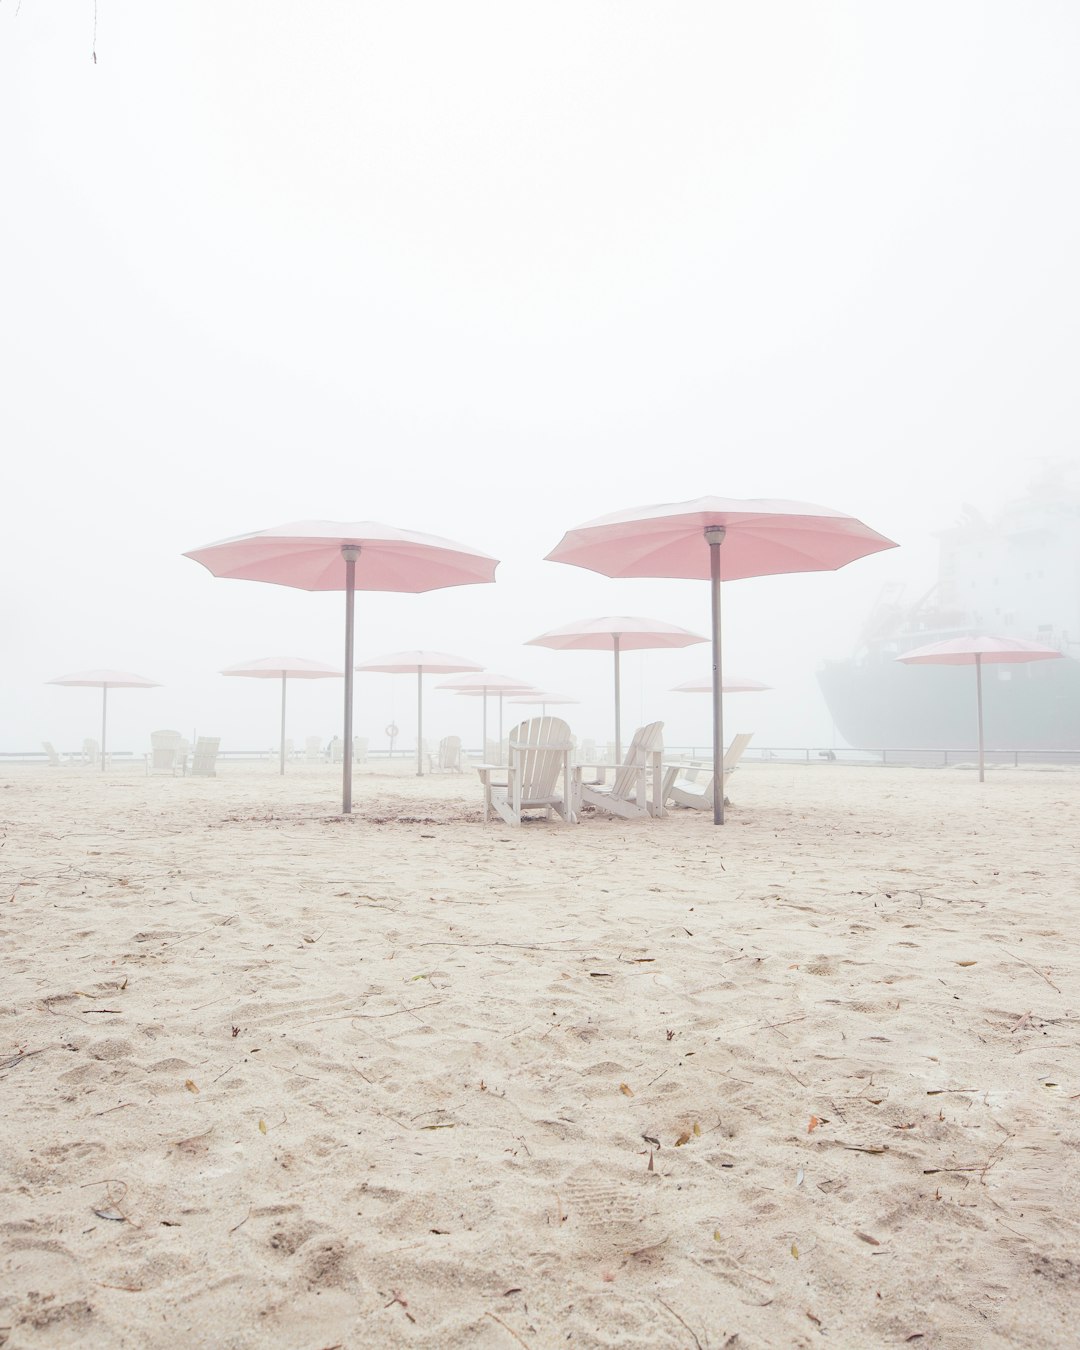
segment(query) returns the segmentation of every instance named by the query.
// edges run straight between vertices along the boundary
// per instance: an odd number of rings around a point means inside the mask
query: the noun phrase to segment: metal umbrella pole
[[[614,695],[615,717],[615,743],[616,749],[615,758],[616,764],[621,764],[621,700],[620,677],[620,635],[616,633],[613,637],[614,667]]]
[[[979,779],[980,783],[984,782],[984,744],[982,679],[981,675],[982,659],[981,654],[977,652],[975,656],[976,683],[977,693],[978,750],[979,752]]]
[[[418,666],[417,673],[417,776],[423,776],[422,751],[422,708],[423,704],[422,691],[422,666]]]
[[[104,683],[103,688],[102,717],[101,748],[101,760],[100,768],[103,773],[106,767],[106,733],[107,711],[107,696],[108,686]]]
[[[712,680],[713,724],[713,769],[714,825],[724,824],[722,674],[721,619],[721,564],[720,549],[727,531],[722,527],[708,526],[704,532],[710,551],[712,644],[713,652]]]
[[[286,720],[286,687],[287,675],[283,671],[282,676],[281,709],[280,750],[280,774],[285,775],[285,742]]]
[[[341,551],[346,563],[346,605],[344,730],[345,750],[343,754],[343,795],[342,814],[350,814],[352,809],[352,759],[354,603],[356,563],[360,553],[360,547],[356,545],[343,545]]]

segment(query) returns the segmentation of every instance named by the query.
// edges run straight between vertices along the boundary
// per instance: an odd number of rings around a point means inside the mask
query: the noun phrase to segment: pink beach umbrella
[[[298,521],[225,540],[184,554],[205,566],[214,576],[267,582],[312,591],[345,590],[344,743],[352,746],[353,692],[354,592],[364,590],[418,593],[446,587],[493,581],[498,562],[488,555],[445,539],[371,522]],[[343,754],[343,814],[352,812],[352,753]]]
[[[357,664],[355,670],[362,672],[415,673],[417,678],[417,776],[423,776],[422,736],[423,694],[422,674],[446,674],[458,672],[478,672],[484,670],[480,664],[442,652],[413,650],[370,659]]]
[[[985,663],[1014,663],[1063,658],[1063,653],[1053,648],[1016,639],[984,636],[955,638],[928,645],[908,652],[895,659],[908,664],[932,664],[971,665],[975,666],[979,767],[979,781],[984,783],[984,743],[983,722],[982,667]]]
[[[545,716],[547,705],[565,705],[581,703],[578,699],[565,695],[543,691],[532,691],[527,694],[510,696],[508,702],[516,704],[528,705],[541,707],[541,716]]]
[[[296,657],[268,657],[231,666],[222,670],[221,675],[269,679],[281,678],[280,774],[285,775],[286,685],[288,678],[298,679],[342,678],[342,671],[332,666]]]
[[[758,692],[769,690],[771,686],[755,680],[733,675],[724,675],[722,685],[722,693],[733,693]],[[687,681],[671,688],[673,692],[698,693],[712,693],[712,682],[711,677]]]
[[[101,770],[105,771],[106,759],[107,695],[109,688],[139,688],[160,687],[159,683],[135,674],[110,670],[94,670],[75,674],[62,676],[46,682],[52,684],[71,686],[98,687],[102,688]]]
[[[616,760],[621,761],[620,651],[665,648],[681,648],[707,640],[683,628],[657,620],[627,616],[607,616],[578,622],[552,630],[530,640],[527,645],[542,645],[553,649],[612,650],[614,655],[614,700]]]
[[[567,532],[547,559],[584,567],[610,577],[663,577],[711,580],[713,668],[713,766],[716,782],[722,782],[723,726],[720,582],[724,580],[807,571],[834,570],[864,556],[896,545],[858,520],[826,507],[779,500],[740,500],[708,496],[691,501],[639,508],[599,518]],[[714,824],[723,824],[723,793],[714,793]]]
[[[497,694],[499,698],[499,744],[501,753],[503,722],[503,695],[510,693],[528,693],[533,687],[527,682],[515,678],[486,671],[477,673],[462,675],[458,679],[445,682],[436,687],[465,695],[481,697],[483,701],[483,742],[482,753],[486,752],[487,734],[487,694]]]

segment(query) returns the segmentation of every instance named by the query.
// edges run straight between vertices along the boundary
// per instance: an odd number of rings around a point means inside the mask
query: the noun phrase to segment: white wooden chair
[[[54,767],[60,767],[62,762],[60,755],[56,750],[52,743],[43,741],[41,744],[46,753],[49,766]]]
[[[675,805],[712,812],[714,804],[714,775],[710,764],[684,762],[665,765],[663,794],[665,801],[672,801]],[[753,733],[741,733],[734,737],[724,756],[723,763],[723,791],[752,737]],[[705,772],[705,777],[698,776]]]
[[[201,737],[197,739],[192,759],[191,776],[216,776],[216,762],[219,751],[220,743],[220,737]]]
[[[448,736],[441,739],[437,754],[428,755],[430,773],[462,773],[462,746],[460,736]]]
[[[320,761],[323,757],[323,743],[320,737],[315,736],[313,737],[307,737],[305,743],[305,762],[311,762]]]
[[[620,766],[588,764],[580,765],[575,769],[575,802],[577,809],[586,804],[626,819],[640,818],[649,815],[663,815],[663,722],[657,721],[637,729]],[[602,777],[587,781],[582,774],[584,768],[599,769]],[[615,768],[612,784],[606,784],[606,770]]]
[[[178,731],[160,730],[151,733],[151,750],[146,759],[146,770],[148,775],[166,774],[172,776],[177,772],[181,735]]]
[[[95,739],[87,738],[83,740],[82,762],[93,767],[98,767],[101,763],[100,745]]]
[[[570,761],[571,748],[569,726],[562,720],[550,716],[524,721],[510,733],[507,766],[484,764],[477,767],[484,787],[484,820],[489,821],[493,810],[509,825],[519,826],[525,811],[545,810],[549,818],[555,812],[569,824],[577,821],[573,803],[574,785]]]
[[[369,738],[357,736],[353,737],[353,760],[355,764],[367,764],[369,744]]]

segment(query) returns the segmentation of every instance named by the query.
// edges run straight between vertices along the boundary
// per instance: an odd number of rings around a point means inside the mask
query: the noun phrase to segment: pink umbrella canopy
[[[614,700],[616,759],[621,761],[621,722],[620,657],[621,651],[663,648],[679,648],[708,640],[683,628],[657,620],[632,616],[607,616],[580,621],[551,630],[529,641],[527,645],[540,645],[559,650],[612,650],[614,655]]]
[[[773,687],[749,678],[732,675],[723,676],[722,691],[728,693],[759,692],[768,690]],[[710,677],[687,681],[671,688],[675,692],[698,693],[712,693],[712,678]]]
[[[417,677],[417,776],[423,776],[422,726],[423,722],[423,674],[430,673],[478,672],[484,669],[481,664],[443,652],[423,650],[411,650],[374,658],[357,663],[355,669],[360,672],[415,673]]]
[[[979,771],[979,782],[985,782],[982,681],[982,666],[986,663],[1015,663],[1063,658],[1063,653],[1053,648],[1016,639],[981,635],[951,639],[917,648],[895,659],[906,664],[928,664],[971,665],[975,667]]]
[[[343,678],[343,672],[335,667],[322,663],[296,657],[275,656],[239,663],[224,669],[220,673],[225,676],[237,676],[255,678],[281,678],[281,718],[279,759],[281,776],[285,772],[286,684],[288,679]]]
[[[581,701],[571,696],[537,690],[526,694],[509,696],[508,701],[515,704],[541,706],[541,716],[546,715],[546,706],[551,705],[562,705],[577,704]]]
[[[787,573],[836,569],[867,555],[896,545],[852,516],[825,507],[782,500],[740,500],[718,497],[705,497],[685,502],[643,507],[602,517],[569,531],[546,558],[587,568],[612,577],[659,577],[711,579],[713,674],[713,766],[716,782],[722,782],[723,727],[720,581]],[[723,793],[714,793],[714,824],[723,824]]]
[[[501,752],[503,721],[503,696],[508,693],[528,693],[534,688],[526,681],[488,671],[462,675],[457,679],[441,683],[437,688],[483,698],[483,739],[485,749],[487,740],[487,697],[490,692],[499,696],[499,743]]]
[[[452,586],[493,581],[498,561],[485,554],[443,538],[369,522],[298,521],[222,541],[184,554],[205,566],[214,576],[267,582],[308,590],[344,590],[346,598],[344,676],[345,680],[344,739],[346,746],[352,746],[354,593],[356,589],[416,593]],[[352,810],[352,754],[343,755],[343,814]]]
[[[101,769],[105,771],[106,763],[107,695],[109,688],[139,688],[160,687],[159,683],[136,674],[112,670],[94,670],[85,672],[60,676],[45,683],[70,686],[101,687],[102,693]]]

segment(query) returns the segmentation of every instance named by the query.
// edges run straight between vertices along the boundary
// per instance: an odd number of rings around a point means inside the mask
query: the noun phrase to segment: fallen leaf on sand
[[[193,1080],[187,1079],[184,1084],[185,1088],[190,1092],[194,1094],[198,1094],[200,1090]]]
[[[620,1092],[625,1096],[630,1097],[634,1096],[633,1090],[625,1083],[620,1083],[619,1088]]]

